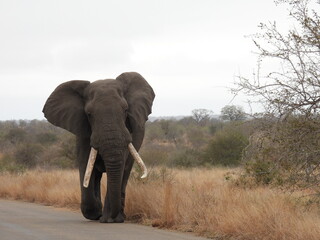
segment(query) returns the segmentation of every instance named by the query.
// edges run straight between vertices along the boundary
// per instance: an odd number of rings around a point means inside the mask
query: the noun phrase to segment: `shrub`
[[[210,135],[214,135],[215,134],[220,130],[223,128],[223,123],[217,120],[213,121],[210,122],[212,122],[209,126],[209,131]]]
[[[247,162],[245,165],[245,177],[248,176],[253,176],[256,183],[259,184],[269,184],[275,181],[276,177],[279,177],[277,169],[273,162],[261,161],[257,160],[259,161]]]
[[[281,174],[282,181],[292,186],[306,187],[310,188],[312,185],[318,188],[320,175],[319,171],[320,143],[319,139],[320,135],[320,119],[307,119],[300,116],[290,116],[284,121],[268,121],[267,119],[261,120],[262,123],[260,129],[255,132],[250,138],[250,143],[246,149],[244,156],[244,161],[251,164],[266,165],[271,164],[276,171]],[[257,177],[255,171],[251,171],[254,177]]]
[[[20,128],[13,128],[9,130],[9,131],[5,136],[5,140],[9,141],[14,144],[21,142],[23,142],[26,138],[26,131]]]
[[[170,161],[172,166],[179,167],[194,167],[198,166],[202,164],[199,152],[193,149],[185,149],[176,151],[173,155],[171,161]]]
[[[242,152],[248,143],[248,139],[237,127],[231,126],[227,126],[215,134],[211,141],[209,143],[203,155],[203,162],[212,164],[212,165],[235,166],[240,164],[242,156]]]
[[[171,148],[156,146],[149,146],[146,148],[142,149],[141,154],[141,156],[143,160],[146,164],[150,166],[155,165],[155,166],[160,165],[166,165],[168,162],[168,158],[169,154],[172,150],[169,149]]]
[[[207,128],[205,128],[198,126],[192,126],[194,127],[190,127],[186,130],[188,141],[192,146],[192,147],[197,149],[202,148],[206,145],[208,140],[209,134],[206,134],[206,132]]]
[[[20,173],[25,171],[26,169],[23,165],[15,163],[15,161],[12,156],[11,156],[7,154],[5,155],[3,155],[0,159],[0,172]]]
[[[151,141],[163,139],[165,138],[163,131],[158,123],[159,122],[147,122],[146,127],[145,139],[148,139],[146,140]]]
[[[64,135],[59,145],[60,150],[59,151],[59,155],[62,157],[67,158],[74,162],[76,162],[76,140],[74,135],[67,133],[69,134]]]
[[[40,143],[41,144],[50,144],[55,143],[58,139],[58,138],[55,134],[46,132],[44,133],[40,133],[36,135],[36,141]]]
[[[38,165],[43,168],[71,168],[75,167],[76,163],[76,161],[67,157],[61,153],[62,151],[59,145],[51,145],[53,146],[48,146],[44,152],[40,155]]]
[[[20,144],[16,149],[14,154],[14,158],[17,164],[23,165],[24,166],[28,168],[35,167],[37,163],[38,157],[42,151],[43,150],[41,146],[38,144],[26,143],[28,144]]]

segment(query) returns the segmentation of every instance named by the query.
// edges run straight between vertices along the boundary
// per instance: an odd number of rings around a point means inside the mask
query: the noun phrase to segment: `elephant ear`
[[[131,127],[133,131],[137,128],[142,129],[144,128],[144,123],[148,120],[148,116],[151,112],[152,105],[155,95],[153,90],[146,80],[139,74],[134,72],[128,72],[122,74],[115,79],[121,82],[124,88],[124,95],[127,101],[129,107],[128,110],[128,116]]]
[[[84,104],[83,93],[86,88],[90,83],[89,81],[75,80],[66,82],[58,86],[52,93],[47,100],[43,108],[43,112],[48,121],[53,124],[57,126],[65,129],[78,136],[90,136],[90,126],[86,115],[84,109]]]

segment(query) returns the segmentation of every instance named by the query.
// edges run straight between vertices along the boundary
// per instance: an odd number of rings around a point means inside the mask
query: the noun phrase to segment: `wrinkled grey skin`
[[[124,210],[125,200],[125,192],[127,183],[133,163],[133,159],[128,150],[128,145],[131,141],[138,152],[140,148],[143,140],[145,129],[145,124],[151,111],[152,103],[155,95],[151,87],[142,76],[137,73],[131,72],[121,74],[115,79],[100,80],[93,82],[77,80],[66,82],[58,86],[48,98],[43,109],[44,114],[48,121],[75,134],[77,138],[77,159],[79,166],[81,193],[81,210],[84,217],[92,220],[96,220],[100,219],[100,222],[123,222],[125,218]],[[88,188],[83,188],[83,181],[86,167],[91,147],[99,151],[91,177]],[[107,192],[103,210],[100,195],[100,181],[103,172],[107,172]]]

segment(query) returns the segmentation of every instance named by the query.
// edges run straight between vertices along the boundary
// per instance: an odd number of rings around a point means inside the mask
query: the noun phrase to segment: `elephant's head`
[[[104,165],[108,176],[108,192],[110,186],[111,204],[112,215],[116,215],[120,206],[121,184],[124,165],[129,153],[128,146],[134,140],[131,138],[140,138],[139,134],[144,134],[144,125],[151,111],[152,103],[155,96],[152,89],[142,76],[137,73],[131,72],[122,74],[115,79],[99,80],[92,83],[88,81],[76,80],[67,82],[59,85],[49,97],[43,109],[46,118],[53,124],[74,133],[77,137],[82,139],[86,138],[90,140],[91,147],[96,150],[103,160]]]

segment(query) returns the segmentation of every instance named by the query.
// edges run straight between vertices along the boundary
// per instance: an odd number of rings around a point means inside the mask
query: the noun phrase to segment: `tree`
[[[195,120],[197,124],[201,126],[205,126],[209,121],[213,112],[211,110],[203,109],[194,109],[192,112],[193,119]]]
[[[232,121],[241,121],[246,119],[245,113],[242,107],[240,106],[231,105],[227,105],[221,109],[221,114],[220,118],[223,120]]]
[[[267,112],[271,113],[279,117],[291,114],[302,114],[305,116],[311,116],[317,113],[320,105],[320,17],[315,9],[311,9],[310,4],[311,0],[279,0],[275,3],[282,4],[287,3],[291,9],[289,13],[296,26],[287,33],[283,34],[278,28],[276,23],[270,24],[260,24],[261,33],[254,35],[253,40],[258,50],[258,69],[256,74],[251,78],[240,77],[236,92],[242,91],[249,95],[258,97],[263,104]],[[263,75],[263,64],[265,60],[271,60],[281,66],[280,70],[270,71]],[[312,1],[316,7],[319,7],[320,2]]]
[[[261,121],[261,126],[256,132],[259,138],[252,138],[245,154],[245,160],[259,161],[271,163],[272,171],[285,172],[283,181],[295,186],[300,185],[311,187],[311,183],[318,188],[320,176],[319,167],[320,149],[320,119],[319,115],[320,99],[320,16],[318,15],[320,2],[315,0],[278,0],[276,4],[286,4],[290,7],[289,14],[296,27],[283,34],[276,24],[260,24],[261,33],[254,35],[253,40],[258,50],[258,71],[252,78],[239,77],[239,83],[235,92],[242,91],[248,95],[257,97],[266,109],[265,116]],[[265,70],[263,67],[266,60],[276,63],[275,67],[264,75]]]
[[[204,163],[208,163],[214,165],[235,166],[240,164],[241,159],[243,150],[248,144],[248,137],[243,134],[240,128],[235,125],[230,125],[225,127],[216,133],[208,144],[206,148],[202,157]]]

